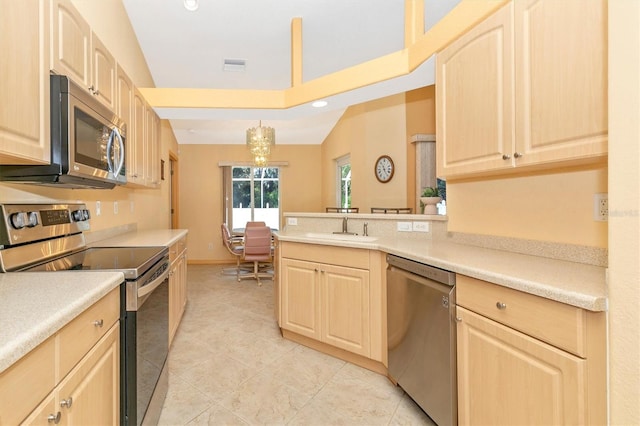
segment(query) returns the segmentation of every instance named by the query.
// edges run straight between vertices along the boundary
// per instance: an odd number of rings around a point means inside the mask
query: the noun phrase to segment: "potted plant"
[[[424,205],[424,214],[437,214],[437,209],[436,204],[439,203],[442,199],[439,195],[437,188],[431,187],[424,188],[420,198],[421,203]]]

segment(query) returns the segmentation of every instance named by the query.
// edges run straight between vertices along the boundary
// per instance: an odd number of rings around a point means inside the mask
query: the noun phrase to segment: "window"
[[[225,203],[228,212],[230,205],[231,214],[226,216],[228,225],[233,228],[243,228],[248,221],[264,221],[270,228],[279,229],[279,168],[275,167],[258,168],[247,166],[231,166],[230,190],[225,198]]]
[[[346,155],[337,159],[336,162],[336,200],[338,207],[347,208],[351,207],[351,173],[350,156]]]

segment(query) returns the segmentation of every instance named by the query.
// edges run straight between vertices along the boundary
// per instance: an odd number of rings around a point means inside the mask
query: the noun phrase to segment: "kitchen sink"
[[[336,233],[338,234],[330,233],[316,233],[308,232],[303,235],[304,237],[318,239],[337,240],[341,241],[362,242],[372,242],[377,240],[377,237],[369,236],[365,236],[352,234],[348,234]]]

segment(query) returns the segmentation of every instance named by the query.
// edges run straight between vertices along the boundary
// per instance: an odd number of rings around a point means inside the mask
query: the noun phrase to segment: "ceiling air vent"
[[[223,70],[223,71],[230,72],[240,72],[245,71],[246,65],[246,60],[242,59],[224,59]]]

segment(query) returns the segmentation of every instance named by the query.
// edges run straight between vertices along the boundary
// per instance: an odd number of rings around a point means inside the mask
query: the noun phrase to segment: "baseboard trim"
[[[281,328],[282,336],[287,339],[321,352],[351,363],[388,377],[388,372],[386,367],[380,362],[365,357],[327,344],[293,332]]]

